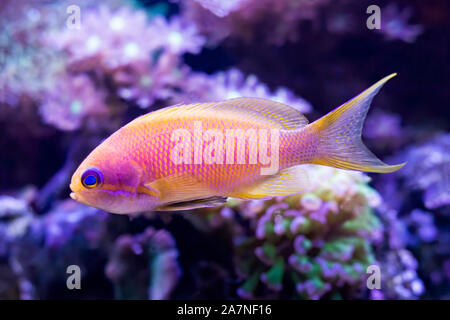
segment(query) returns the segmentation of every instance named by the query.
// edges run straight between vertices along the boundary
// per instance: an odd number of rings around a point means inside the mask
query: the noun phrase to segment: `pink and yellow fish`
[[[230,197],[245,199],[262,199],[302,192],[307,186],[307,172],[300,170],[302,164],[318,164],[344,169],[383,173],[392,172],[401,168],[405,164],[389,165],[382,162],[363,145],[361,138],[362,125],[372,100],[384,83],[396,75],[392,73],[357,96],[309,125],[306,118],[294,108],[280,103],[258,98],[239,98],[220,102],[179,105],[165,108],[137,118],[118,130],[92,151],[73,174],[70,186],[72,198],[85,204],[115,213],[129,214],[152,210],[180,210],[221,205]]]

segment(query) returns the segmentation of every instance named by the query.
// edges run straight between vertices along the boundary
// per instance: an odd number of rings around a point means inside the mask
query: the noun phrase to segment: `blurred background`
[[[2,0],[0,10],[0,299],[445,299],[450,299],[450,69],[450,3],[445,0],[372,1],[360,0],[220,0],[124,1],[46,1]],[[409,162],[403,169],[395,173],[370,175],[318,166],[309,166],[314,186],[307,193],[265,201],[241,201],[230,199],[226,206],[173,214],[148,212],[132,219],[79,204],[69,198],[69,178],[83,158],[106,137],[135,117],[171,104],[220,100],[241,96],[268,98],[294,106],[312,121],[349,99],[393,71],[398,73],[375,98],[365,126],[363,139],[378,156],[389,163]],[[81,289],[68,290],[67,283],[69,265],[79,265],[81,272]],[[377,265],[381,273],[381,287],[369,290],[367,267]],[[374,11],[366,12],[370,5],[378,6],[381,20],[379,28],[367,28]]]

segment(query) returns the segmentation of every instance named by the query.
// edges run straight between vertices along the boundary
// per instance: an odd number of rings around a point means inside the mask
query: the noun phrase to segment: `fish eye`
[[[103,176],[101,172],[98,168],[94,167],[90,167],[84,171],[82,175],[81,180],[83,186],[88,189],[92,189],[101,186],[103,182]]]

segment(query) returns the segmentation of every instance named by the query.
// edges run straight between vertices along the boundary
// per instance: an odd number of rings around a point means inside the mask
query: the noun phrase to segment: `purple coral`
[[[390,209],[386,212],[390,215],[383,214],[384,217],[394,214],[398,217],[396,227],[389,222],[392,237],[407,244],[413,250],[419,261],[418,269],[425,275],[427,293],[434,295],[437,291],[444,292],[449,280],[446,276],[444,265],[450,255],[448,224],[448,209],[450,205],[449,197],[450,191],[448,180],[450,175],[448,170],[449,162],[450,134],[439,134],[434,137],[417,145],[411,146],[393,158],[397,160],[407,161],[407,165],[402,170],[390,175],[379,177],[376,185],[385,198],[386,204]]]
[[[195,25],[178,17],[174,17],[169,20],[161,17],[155,17],[151,24],[151,28],[154,29],[157,34],[157,39],[154,40],[158,47],[162,48],[176,55],[180,55],[186,53],[198,54],[205,43],[205,38],[200,35]]]
[[[450,155],[448,151],[450,147],[450,134],[441,134],[418,146],[409,147],[406,151],[396,157],[397,160],[401,159],[409,163],[404,169],[392,176],[383,178],[384,183],[380,186],[381,190],[387,190],[394,187],[398,192],[402,192],[406,197],[410,193],[416,191],[421,191],[424,204],[427,209],[436,209],[450,205]]]
[[[187,70],[180,59],[181,55],[186,52],[198,53],[204,42],[203,38],[198,34],[194,25],[186,23],[177,17],[167,21],[164,17],[158,16],[149,21],[144,11],[137,11],[126,8],[114,9],[104,6],[96,10],[88,10],[84,16],[82,29],[77,32],[70,30],[56,31],[48,37],[48,43],[67,52],[71,69],[79,71],[92,71],[99,76],[103,74],[111,77],[117,88],[117,94],[123,99],[133,101],[142,108],[150,107],[157,99],[166,100],[174,96],[174,90],[180,86]]]
[[[179,62],[176,56],[169,54],[162,53],[152,64],[136,64],[131,68],[125,68],[116,72],[114,79],[118,87],[117,92],[120,97],[128,101],[134,101],[140,108],[146,108],[154,104],[156,100],[167,100],[172,99],[177,93],[175,89],[179,87],[183,78],[186,76],[186,68],[182,69],[178,67]]]
[[[225,1],[203,0],[190,0],[181,2],[183,9],[183,14],[190,20],[196,22],[200,30],[205,34],[211,43],[216,43],[228,37],[239,38],[248,41],[254,41],[262,38],[266,42],[277,45],[281,45],[286,42],[298,40],[298,29],[301,21],[314,21],[323,7],[330,2],[327,0],[300,1],[292,0],[281,0],[277,1],[269,0],[241,0]],[[263,26],[264,28],[254,28],[255,25]],[[284,23],[277,23],[282,20]]]
[[[0,27],[2,31],[0,35],[0,102],[13,106],[24,102],[24,99],[39,99],[44,90],[50,88],[56,83],[55,78],[64,65],[64,55],[45,44],[40,32],[52,28],[58,19],[55,12],[35,8],[29,4],[14,5],[12,1],[6,1],[5,7],[0,12]],[[21,17],[17,19],[9,19],[12,17]]]
[[[384,286],[384,299],[416,299],[423,295],[425,289],[422,281],[417,275],[416,270],[418,266],[417,261],[408,250],[402,249],[400,250],[395,250],[387,253],[383,262],[384,267],[382,270],[382,282]]]
[[[421,242],[425,243],[429,243],[437,239],[438,234],[438,230],[435,224],[435,220],[433,214],[419,209],[414,209],[411,213],[404,218],[404,220],[407,226],[414,229],[411,236],[409,240],[410,245],[415,245]]]
[[[380,32],[382,32],[389,40],[393,40],[397,39],[406,42],[410,43],[414,42],[419,35],[423,32],[423,28],[419,25],[412,25],[407,22],[411,17],[413,12],[411,7],[407,7],[402,10],[398,8],[397,4],[391,4],[381,9],[381,27]]]
[[[11,273],[11,281],[15,281],[19,289],[18,298],[25,299],[48,298],[52,297],[51,288],[56,283],[65,287],[66,269],[69,265],[77,265],[81,268],[84,279],[95,274],[103,263],[104,257],[109,255],[109,262],[106,267],[106,275],[116,287],[116,294],[122,294],[121,298],[133,298],[167,299],[177,284],[181,274],[178,262],[178,251],[172,235],[166,230],[159,230],[149,227],[142,233],[136,235],[126,234],[117,237],[112,222],[112,216],[103,211],[68,200],[59,203],[43,217],[35,216],[25,199],[3,196],[0,199],[0,213],[3,218],[9,217],[10,222],[6,224],[0,220],[0,258],[8,258],[7,271]],[[101,272],[97,277],[105,277]],[[4,280],[0,279],[0,289]]]
[[[83,258],[83,250],[97,250],[104,245],[105,226],[103,222],[107,217],[105,213],[93,208],[88,208],[69,200],[64,201],[55,206],[46,216],[38,217],[31,210],[24,199],[17,198],[13,199],[4,197],[0,202],[0,207],[12,214],[22,201],[21,207],[26,209],[21,215],[14,218],[10,223],[6,224],[6,234],[0,234],[1,240],[6,246],[0,254],[3,258],[8,258],[10,268],[17,279],[20,290],[18,299],[34,299],[48,297],[51,283],[65,280],[61,276],[69,265],[78,264],[82,270],[89,271],[89,263],[95,264],[95,260],[87,262]],[[0,230],[5,224],[0,223]],[[12,206],[13,201],[16,205]]]
[[[283,86],[272,91],[253,75],[245,76],[239,70],[235,69],[209,76],[205,74],[192,72],[182,60],[181,55],[185,53],[199,53],[205,42],[205,38],[199,34],[195,25],[187,20],[176,16],[169,19],[159,16],[148,19],[144,12],[123,7],[119,8],[104,6],[97,8],[86,7],[83,12],[82,29],[55,28],[53,24],[48,23],[39,27],[46,30],[46,36],[36,40],[35,46],[50,48],[49,52],[58,52],[58,59],[51,58],[45,73],[48,80],[36,81],[36,89],[32,96],[34,103],[40,105],[40,112],[45,122],[63,130],[73,130],[78,128],[88,119],[97,120],[115,113],[120,107],[120,99],[132,102],[142,108],[150,107],[158,101],[169,103],[197,101],[210,101],[241,96],[261,97],[289,104],[303,112],[311,111],[310,104]],[[19,85],[15,85],[8,70],[15,71],[15,64],[7,62],[5,71],[0,77],[0,84],[3,88],[3,99],[11,104],[17,103],[21,95],[15,88],[20,86],[23,81],[19,79]],[[19,52],[14,59],[29,59]],[[46,15],[48,10],[42,9],[38,15]],[[109,93],[111,89],[117,94],[116,98]],[[37,27],[32,25],[27,27],[30,31]],[[26,86],[29,91],[34,87],[30,84]],[[37,75],[29,79],[43,78]],[[10,28],[13,37],[15,28]],[[38,67],[45,64],[37,62]],[[32,68],[38,72],[41,68]],[[133,21],[132,27],[129,21]]]
[[[157,50],[166,50],[173,54],[178,55],[188,52],[198,53],[204,42],[203,38],[198,34],[194,25],[185,23],[176,17],[168,21],[164,18],[159,16],[149,20],[143,10],[132,10],[126,7],[122,7],[118,9],[112,9],[106,6],[101,6],[96,10],[89,10],[83,17],[82,29],[77,32],[70,30],[57,31],[48,36],[48,42],[54,46],[65,50],[69,55],[70,61],[80,67],[94,68],[100,66],[103,70],[112,71],[137,63],[151,63],[151,56]]]
[[[306,114],[312,110],[311,104],[302,98],[296,95],[286,87],[279,87],[274,91],[270,90],[268,86],[258,80],[257,76],[252,75],[245,76],[239,69],[233,68],[232,69],[209,76],[201,73],[193,73],[189,76],[189,80],[184,87],[184,92],[177,98],[182,101],[214,101],[223,100],[240,97],[256,97],[268,99],[289,105]]]
[[[80,30],[62,29],[57,29],[50,33],[47,39],[49,44],[56,48],[64,50],[69,54],[69,62],[77,65],[79,69],[91,69],[99,66],[106,70],[114,70],[122,66],[141,61],[148,61],[149,57],[149,53],[157,47],[156,41],[148,41],[151,39],[158,39],[158,35],[154,29],[148,28],[147,18],[144,12],[140,11],[134,11],[126,7],[118,9],[112,9],[106,6],[101,6],[97,9],[87,9],[83,16],[82,28]]]
[[[164,230],[156,230],[149,226],[144,232],[136,235],[122,235],[116,240],[107,265],[105,271],[107,276],[114,284],[116,288],[116,297],[120,299],[129,299],[144,298],[160,300],[168,298],[176,285],[181,274],[181,270],[177,261],[178,253],[174,240],[170,234]]]
[[[106,115],[108,111],[107,107],[104,102],[105,98],[105,93],[100,89],[96,87],[87,75],[80,74],[78,75],[61,77],[60,81],[50,90],[46,92],[46,94],[42,100],[42,104],[40,111],[45,122],[63,130],[73,130],[79,127],[84,119],[87,117],[99,118]]]
[[[402,127],[401,118],[400,114],[393,114],[377,110],[369,115],[364,126],[364,137],[370,139],[371,144],[375,145],[379,149],[397,149],[406,141],[407,134]]]
[[[238,10],[251,1],[247,0],[232,0],[228,1],[212,0],[193,0],[201,5],[201,6],[215,14],[217,16],[222,18],[228,15],[232,12]]]

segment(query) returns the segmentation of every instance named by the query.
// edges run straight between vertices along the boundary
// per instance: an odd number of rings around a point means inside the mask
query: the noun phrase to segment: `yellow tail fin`
[[[385,83],[396,75],[395,73],[382,79],[355,97],[310,125],[312,130],[319,136],[318,157],[313,160],[313,163],[330,166],[338,168],[363,171],[384,173],[396,171],[401,168],[405,164],[392,165],[388,165],[383,162],[367,149],[361,140],[361,134],[363,123],[373,98]]]

